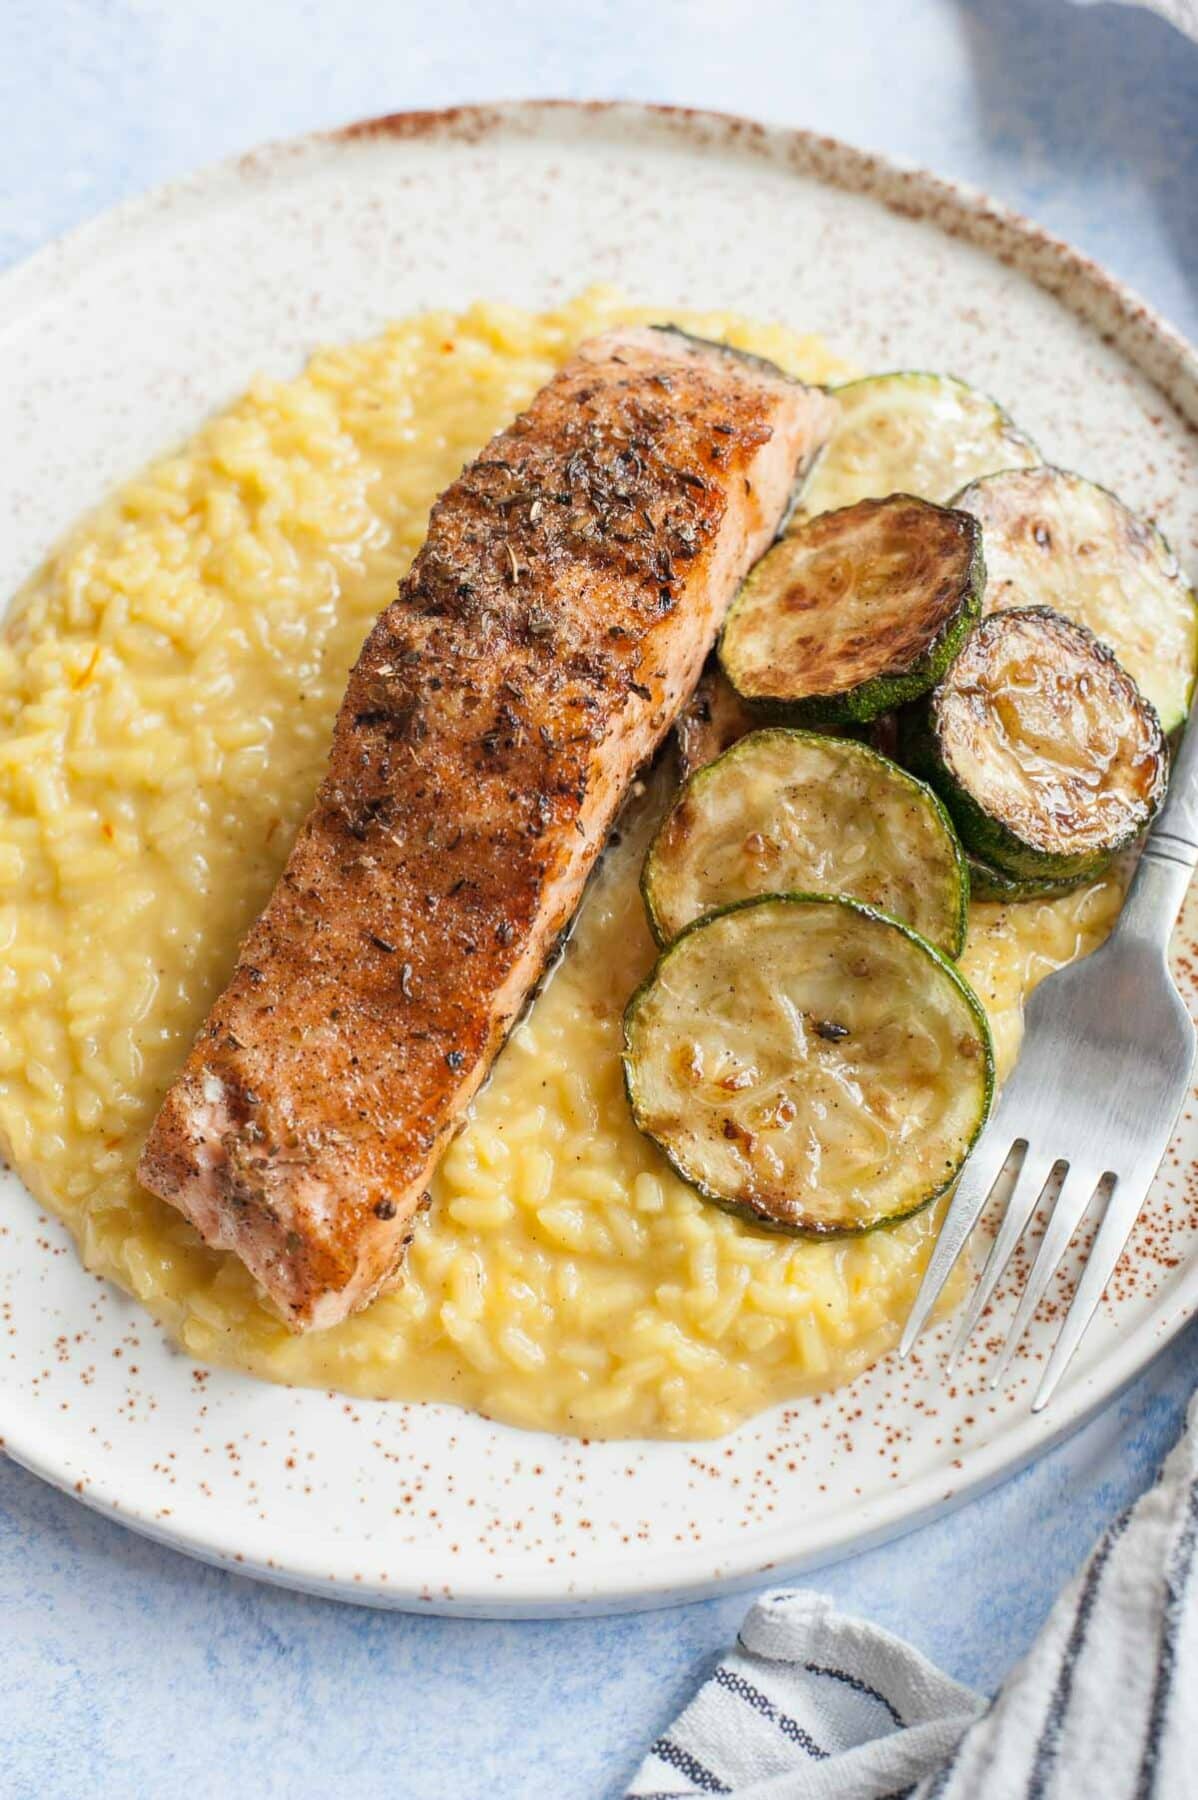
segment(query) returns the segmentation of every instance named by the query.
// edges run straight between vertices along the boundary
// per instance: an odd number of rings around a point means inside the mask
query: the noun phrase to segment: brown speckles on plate
[[[0,464],[0,574],[9,593],[73,516],[155,449],[178,440],[255,373],[290,374],[314,345],[378,330],[382,314],[481,296],[544,305],[593,281],[615,281],[637,297],[774,315],[819,332],[864,367],[944,366],[1000,396],[1053,459],[1082,468],[1157,515],[1184,561],[1198,548],[1198,362],[1174,333],[1088,259],[990,201],[823,138],[680,109],[531,104],[400,115],[258,153],[154,196],[52,248],[0,282],[0,323],[18,380]],[[1015,1298],[1004,1284],[954,1381],[942,1379],[943,1327],[903,1367],[885,1359],[838,1394],[784,1405],[717,1445],[586,1443],[516,1433],[443,1406],[386,1405],[264,1384],[192,1363],[170,1348],[133,1301],[84,1274],[63,1232],[7,1182],[0,1246],[0,1429],[8,1452],[103,1511],[221,1565],[360,1602],[476,1612],[583,1611],[691,1597],[858,1548],[956,1500],[1042,1447],[1125,1381],[1198,1305],[1198,1124],[1190,1111],[1073,1374],[1047,1416],[1029,1417],[1030,1385],[1077,1268],[1067,1264],[1000,1396],[985,1381]],[[1187,994],[1198,999],[1198,905],[1188,908],[1176,956]],[[778,256],[778,243],[818,247],[818,255]]]

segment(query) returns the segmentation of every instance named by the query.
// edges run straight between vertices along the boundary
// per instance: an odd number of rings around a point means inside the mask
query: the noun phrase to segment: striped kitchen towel
[[[764,1596],[748,1614],[739,1641],[674,1725],[655,1742],[628,1792],[628,1800],[722,1794],[741,1800],[1196,1800],[1198,1789],[1198,1398],[1193,1400],[1185,1432],[1153,1488],[1107,1530],[1080,1575],[1060,1597],[1037,1641],[991,1703],[949,1679],[909,1646],[873,1625],[838,1614],[827,1599],[809,1592],[780,1591]]]

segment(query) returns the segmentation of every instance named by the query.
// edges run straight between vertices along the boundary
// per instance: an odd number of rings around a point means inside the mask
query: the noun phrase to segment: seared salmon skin
[[[627,328],[591,340],[453,483],[432,509],[427,539],[397,595],[369,633],[339,711],[327,773],[272,898],[244,940],[234,972],[161,1106],[139,1164],[142,1183],[185,1213],[208,1243],[235,1251],[294,1330],[330,1327],[396,1279],[435,1165],[569,921],[622,798],[690,695],[736,587],[776,534],[801,475],[830,433],[835,403],[764,362],[668,328]]]

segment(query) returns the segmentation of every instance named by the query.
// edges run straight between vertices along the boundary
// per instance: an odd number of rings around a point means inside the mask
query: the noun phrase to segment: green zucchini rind
[[[1174,731],[1186,717],[1198,664],[1198,607],[1176,559],[1162,535],[1107,490],[1068,471],[1046,466],[992,475],[970,484],[953,503],[977,516],[983,528],[987,568],[984,609],[987,613],[1014,605],[1044,604],[1090,628],[1113,652],[1157,711],[1166,734]]]
[[[823,511],[901,491],[944,504],[967,483],[998,470],[1035,465],[1042,461],[1037,449],[993,399],[951,376],[921,371],[903,371],[866,377],[831,390],[840,407],[840,421],[801,493],[796,523]]]
[[[1085,874],[1062,879],[1047,877],[1014,876],[970,854],[967,858],[971,899],[980,902],[1015,903],[1041,899],[1052,899],[1075,891],[1100,875],[1107,865],[1103,863]]]
[[[816,1237],[861,1233],[903,1219],[935,1200],[956,1178],[988,1115],[995,1080],[990,1031],[980,1002],[955,967],[907,926],[845,896],[787,894],[742,901],[690,926],[664,953],[625,1011],[625,1081],[635,1122],[661,1148],[679,1175],[705,1197],[767,1228]]]
[[[905,494],[893,494],[820,515],[776,544],[748,575],[727,616],[719,644],[720,661],[734,689],[751,704],[783,709],[796,723],[864,723],[931,688],[961,648],[980,612],[985,578],[980,531],[972,517]]]
[[[943,954],[956,958],[965,944],[970,887],[963,852],[944,807],[931,789],[864,744],[795,729],[773,728],[747,735],[688,779],[651,843],[642,871],[642,891],[654,935],[663,946],[695,920],[739,900],[781,891],[828,891],[847,894],[911,925]]]
[[[1164,798],[1169,754],[1157,715],[1109,649],[1086,628],[1042,606],[1004,610],[985,618],[938,688],[902,718],[901,759],[940,792],[968,851],[1015,877],[1063,879],[1092,875],[1142,834]]]

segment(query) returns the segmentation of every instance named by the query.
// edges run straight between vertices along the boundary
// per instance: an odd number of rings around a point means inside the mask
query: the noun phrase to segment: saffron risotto
[[[421,543],[431,501],[584,338],[618,321],[662,317],[599,291],[540,315],[489,305],[402,320],[371,341],[319,352],[294,381],[263,382],[85,520],[13,603],[0,650],[0,1133],[13,1165],[36,1196],[72,1228],[88,1266],[136,1294],[191,1355],[270,1378],[378,1397],[453,1401],[518,1425],[596,1436],[713,1437],[779,1398],[844,1383],[893,1346],[921,1275],[939,1211],[860,1238],[818,1243],[765,1234],[698,1200],[631,1124],[619,1064],[622,1007],[654,957],[636,882],[643,851],[668,790],[661,775],[633,801],[590,889],[566,956],[507,1047],[442,1164],[398,1289],[331,1331],[293,1338],[234,1257],[207,1249],[179,1214],[138,1188],[134,1166],[155,1110],[277,876],[322,772],[336,708],[358,647]],[[1111,878],[1063,899],[1011,908],[975,906],[963,965],[994,1021],[1000,1075],[1014,1058],[1023,996],[1038,978],[1102,938],[1120,902]],[[757,352],[814,381],[850,374],[816,339],[722,315],[676,314],[679,324]]]

